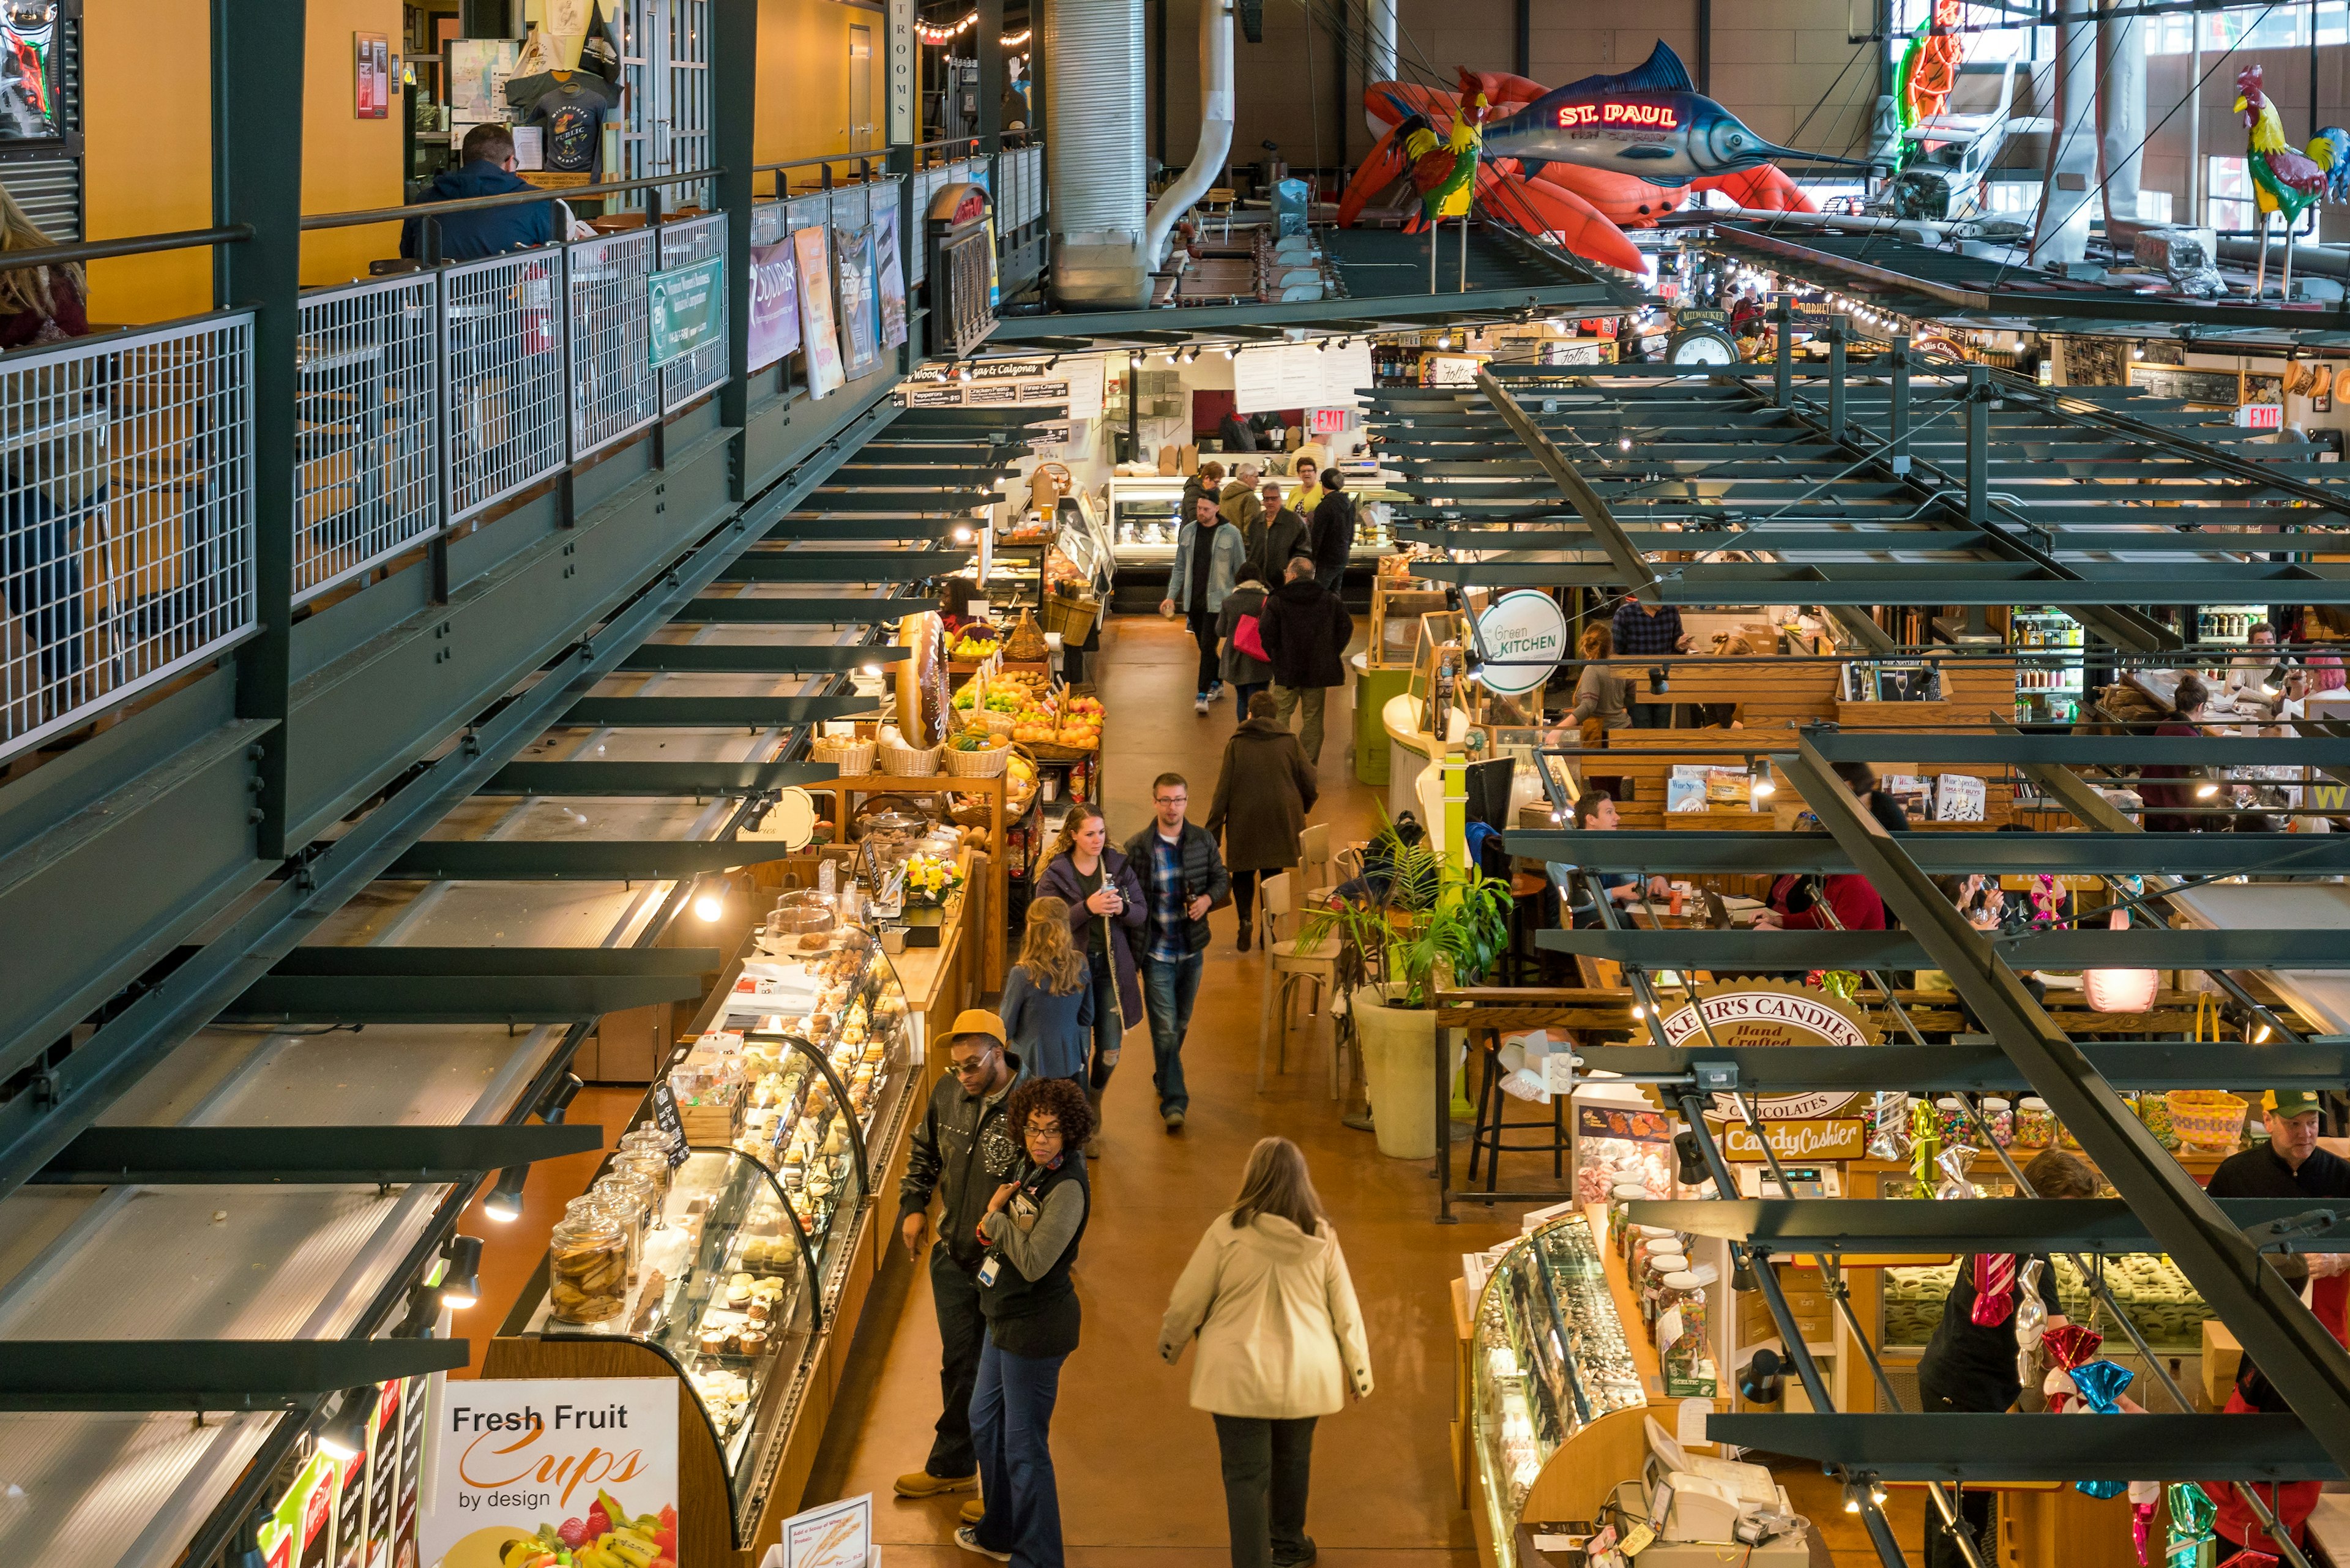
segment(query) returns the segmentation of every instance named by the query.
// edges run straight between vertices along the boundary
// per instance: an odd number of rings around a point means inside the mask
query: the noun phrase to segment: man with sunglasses
[[[929,1270],[942,1345],[941,1386],[943,1408],[924,1469],[899,1477],[893,1489],[899,1496],[920,1499],[972,1488],[979,1478],[969,1413],[987,1331],[977,1275],[987,1253],[977,1229],[999,1187],[1016,1174],[1021,1154],[1004,1123],[1005,1101],[1025,1072],[1018,1056],[1007,1048],[1004,1025],[993,1012],[970,1008],[958,1014],[944,1042],[948,1065],[913,1133],[908,1167],[900,1185],[900,1235],[910,1257],[920,1259],[932,1197],[942,1200],[938,1239],[930,1250]]]

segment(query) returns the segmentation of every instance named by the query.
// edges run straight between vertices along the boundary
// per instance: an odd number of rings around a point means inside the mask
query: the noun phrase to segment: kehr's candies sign
[[[432,1482],[422,1532],[422,1563],[432,1568],[548,1568],[565,1559],[594,1568],[678,1568],[678,1384],[663,1377],[614,1379],[445,1381],[434,1408]],[[532,1542],[538,1551],[505,1550],[515,1542]]]

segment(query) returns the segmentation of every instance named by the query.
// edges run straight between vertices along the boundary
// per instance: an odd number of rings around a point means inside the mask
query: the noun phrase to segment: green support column
[[[978,20],[974,29],[977,68],[975,128],[981,152],[991,157],[1001,149],[1001,105],[1006,84],[1003,50],[1001,41],[1003,30],[1004,0],[978,0]]]
[[[712,159],[721,171],[714,182],[716,204],[728,217],[726,264],[727,337],[730,380],[720,391],[721,421],[735,431],[729,492],[734,500],[745,499],[745,452],[749,389],[748,339],[751,313],[751,238],[754,192],[756,73],[760,7],[749,5],[721,5],[712,8],[711,49]]]
[[[302,95],[305,74],[306,0],[212,0],[213,203],[216,225],[248,224],[252,239],[215,248],[214,304],[255,311],[251,406],[255,535],[253,566],[259,635],[236,651],[237,708],[240,718],[277,721],[259,743],[254,816],[259,855],[275,858],[297,846],[286,844],[292,556],[297,345],[299,333]]]

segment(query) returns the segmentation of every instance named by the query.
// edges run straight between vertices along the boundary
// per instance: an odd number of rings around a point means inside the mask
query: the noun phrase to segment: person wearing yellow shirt
[[[1291,504],[1291,509],[1302,517],[1307,516],[1325,493],[1318,482],[1318,470],[1313,459],[1300,455],[1293,464],[1293,472],[1300,486]]]

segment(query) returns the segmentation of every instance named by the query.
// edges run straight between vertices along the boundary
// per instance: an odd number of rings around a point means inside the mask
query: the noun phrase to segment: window
[[[2202,47],[2207,55],[2225,53],[2229,50],[2306,47],[2310,41],[2311,7],[2306,4],[2248,5],[2194,16],[2177,13],[2146,19],[2149,55],[2185,55],[2193,52],[2193,28],[2199,21],[2202,29]],[[2316,41],[2320,45],[2339,45],[2350,38],[2350,0],[2318,0],[2315,9]]]
[[[2222,231],[2257,232],[2262,225],[2245,158],[2212,156],[2206,159],[2207,224]],[[2314,235],[2316,228],[2316,204],[2312,203],[2292,233],[2300,235]]]
[[[1986,29],[1961,35],[1962,70],[1997,70],[2012,60],[2024,65],[2054,57],[2054,28],[2000,26],[2012,17],[2012,12],[1999,5],[1970,3],[1960,5],[1960,26]],[[1935,9],[1935,0],[1895,0],[1893,28],[1887,46],[1897,67],[1920,26]]]

